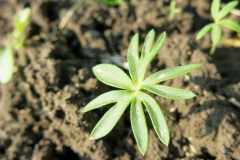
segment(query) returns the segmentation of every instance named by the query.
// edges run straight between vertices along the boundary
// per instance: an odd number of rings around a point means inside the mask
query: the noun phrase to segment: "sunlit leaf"
[[[137,68],[139,61],[139,55],[138,51],[139,43],[139,35],[137,34],[135,34],[131,41],[128,49],[128,53],[127,57],[129,65],[129,69],[130,75],[132,79],[133,83],[137,83],[139,79],[138,76],[139,76],[137,71],[138,67]]]
[[[12,77],[14,69],[14,60],[12,51],[13,50],[9,47],[1,51],[0,52],[0,83],[6,84],[5,83],[9,82]]]
[[[236,32],[240,32],[240,25],[236,22],[232,20],[226,19],[224,19],[220,21],[219,20],[218,24],[222,25]]]
[[[100,64],[93,67],[93,71],[96,77],[102,82],[106,84],[117,88],[126,89],[132,89],[134,86],[130,78],[129,77],[123,70],[116,66],[111,64]]]
[[[219,12],[217,16],[217,21],[221,20],[223,18],[228,14],[229,14],[231,10],[235,8],[238,4],[238,1],[233,1],[228,3],[219,11]]]
[[[197,40],[201,38],[206,35],[207,32],[212,28],[214,24],[212,23],[210,24],[209,24],[203,27],[198,33],[196,37]]]
[[[123,90],[114,90],[116,91],[111,91],[103,94],[99,96],[93,100],[85,106],[83,111],[81,112],[87,112],[94,109],[104,106],[108,104],[115,103],[121,100],[122,101],[124,101],[130,97],[131,97],[131,91]]]
[[[212,4],[211,5],[211,14],[214,20],[216,21],[217,19],[218,14],[220,7],[220,0],[213,0]]]
[[[158,104],[152,97],[145,93],[140,91],[139,93],[138,91],[137,99],[141,100],[143,102],[145,107],[146,107],[151,119],[152,123],[154,127],[155,131],[157,134],[160,140],[166,145],[168,145],[170,140],[170,136],[169,132],[168,127],[163,114],[161,110],[159,105]]]
[[[141,56],[141,60],[144,58],[148,58],[148,54],[152,53],[151,52],[152,46],[154,41],[155,35],[155,31],[152,29],[147,35],[145,39],[144,44],[142,48]]]
[[[222,31],[220,26],[216,24],[215,24],[212,29],[211,32],[211,38],[214,45],[217,45],[220,41],[222,35]]]
[[[145,117],[143,108],[142,107],[141,101],[140,101],[134,97],[133,101],[132,99],[130,114],[132,130],[138,146],[141,153],[144,154],[146,153],[148,146],[148,130]]]
[[[196,96],[193,92],[188,90],[177,88],[161,85],[146,85],[142,86],[143,88],[144,89],[145,89],[153,93],[165,98],[177,100],[181,100],[188,99],[192,98]]]
[[[153,59],[158,53],[162,47],[166,39],[166,32],[163,32],[159,37],[157,41],[151,51],[150,54],[142,59],[140,63],[141,64],[139,68],[139,72],[144,73],[139,77],[139,81],[142,81],[143,80],[148,66]]]
[[[143,84],[154,84],[162,82],[179,76],[183,75],[199,68],[203,65],[200,64],[188,64],[190,65],[186,65],[172,68],[165,69],[157,72],[148,77],[146,80],[144,80]]]
[[[22,33],[23,35],[23,32],[28,22],[28,19],[30,15],[31,11],[31,9],[29,8],[24,8],[23,11],[22,9],[20,13],[19,13],[15,22],[15,27],[17,30],[18,37],[19,35],[20,37]]]
[[[92,132],[91,133],[90,138],[91,140],[96,139],[98,139],[105,136],[106,135],[110,132],[119,120],[122,115],[130,103],[132,98],[133,97],[128,97],[128,99],[123,100],[125,101],[120,101],[116,104],[110,109],[107,111],[94,128]]]

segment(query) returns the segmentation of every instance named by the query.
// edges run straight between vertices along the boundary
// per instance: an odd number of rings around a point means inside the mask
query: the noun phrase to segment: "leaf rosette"
[[[100,64],[94,67],[93,68],[93,72],[100,81],[110,86],[118,88],[119,90],[110,91],[99,96],[86,105],[83,112],[87,112],[94,109],[110,104],[114,104],[112,108],[107,111],[94,128],[91,134],[91,139],[97,139],[106,135],[111,131],[125,111],[129,105],[130,107],[130,117],[133,133],[140,151],[143,155],[146,153],[148,146],[148,130],[144,110],[145,106],[149,115],[155,131],[161,142],[168,146],[170,139],[169,130],[162,111],[163,105],[155,100],[156,99],[147,93],[150,92],[168,99],[180,100],[189,99],[195,97],[194,93],[188,90],[171,87],[169,86],[159,85],[159,83],[188,73],[201,67],[201,64],[192,64],[171,68],[159,71],[146,78],[145,75],[148,67],[150,63],[160,50],[165,42],[166,36],[165,32],[160,35],[154,46],[153,46],[155,35],[154,30],[151,30],[146,37],[140,56],[138,52],[139,42],[139,35],[135,34],[132,39],[129,46],[127,58],[128,60],[130,77],[123,70],[116,66],[111,64]]]

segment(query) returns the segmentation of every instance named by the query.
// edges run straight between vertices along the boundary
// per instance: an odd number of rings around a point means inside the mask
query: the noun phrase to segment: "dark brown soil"
[[[0,1],[0,27],[1,49],[9,43],[5,34],[12,31],[14,18],[17,12],[25,6],[30,6],[32,10],[31,18],[27,33],[28,37],[26,47],[14,53],[15,59],[15,72],[11,81],[5,85],[0,85],[0,159],[5,160],[22,159],[45,160],[62,160],[67,159],[78,160],[105,160],[109,159],[122,160],[137,160],[144,159],[148,160],[169,159],[240,159],[240,108],[230,102],[231,97],[240,102],[240,48],[235,48],[219,45],[214,56],[208,54],[211,43],[209,35],[200,41],[195,40],[196,33],[206,24],[212,21],[209,12],[210,2],[205,0],[192,0],[181,1],[178,6],[182,8],[182,12],[176,15],[173,21],[169,20],[163,8],[167,6],[169,2],[159,1],[137,1],[131,2],[126,6],[109,7],[104,5],[91,2],[79,3],[63,29],[58,29],[58,25],[68,10],[74,5],[74,1],[37,0],[32,1],[24,0],[14,0],[10,1]],[[146,34],[151,29],[155,29],[157,36],[167,30],[168,37],[164,46],[149,68],[149,74],[162,69],[192,63],[204,64],[202,68],[189,74],[164,83],[166,85],[190,89],[197,94],[196,98],[185,101],[174,101],[157,97],[171,112],[166,117],[171,133],[171,141],[169,146],[162,145],[149,122],[149,133],[150,139],[149,148],[145,156],[142,156],[138,149],[131,130],[128,110],[110,134],[100,140],[94,141],[89,140],[90,132],[103,114],[107,111],[108,107],[102,108],[84,114],[80,112],[86,104],[99,95],[113,89],[101,83],[94,77],[91,68],[98,63],[113,63],[122,67],[126,54],[126,49],[132,36],[137,32],[140,34],[140,41],[141,47]],[[223,40],[237,35],[224,28]],[[240,18],[234,15],[228,17],[240,22]]]

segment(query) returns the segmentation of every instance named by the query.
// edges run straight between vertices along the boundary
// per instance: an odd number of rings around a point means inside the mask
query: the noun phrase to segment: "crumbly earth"
[[[5,85],[0,85],[0,159],[5,160],[31,159],[36,160],[62,160],[67,159],[80,160],[105,160],[109,159],[122,160],[190,159],[215,159],[219,160],[230,159],[240,159],[240,108],[229,101],[231,97],[240,102],[240,48],[219,45],[214,56],[208,54],[211,43],[209,35],[198,41],[194,40],[197,32],[206,24],[212,21],[209,10],[210,6],[209,1],[197,0],[193,1],[189,0],[179,2],[178,7],[182,8],[182,12],[177,14],[173,20],[169,20],[166,9],[170,2],[158,1],[132,1],[126,6],[109,7],[102,4],[90,2],[79,2],[64,0],[59,1],[51,0],[38,0],[34,1],[20,0],[0,1],[0,25],[1,49],[9,43],[5,33],[12,31],[14,18],[18,11],[25,6],[30,6],[32,10],[29,26],[26,33],[28,35],[25,47],[19,51],[14,51],[15,63],[15,72],[11,81]],[[85,105],[100,94],[113,89],[99,82],[93,74],[91,68],[95,65],[103,62],[108,63],[114,63],[120,66],[124,62],[128,45],[131,38],[137,31],[140,35],[140,46],[142,46],[145,36],[150,29],[154,29],[159,36],[165,30],[168,35],[165,45],[149,67],[148,75],[162,69],[193,63],[203,64],[202,68],[188,74],[163,83],[163,84],[192,90],[197,95],[194,99],[175,101],[156,97],[170,112],[165,114],[171,134],[171,141],[168,147],[163,145],[157,137],[152,126],[148,116],[147,117],[149,129],[149,149],[144,157],[139,151],[132,133],[128,109],[111,133],[101,139],[94,141],[89,140],[90,132],[101,117],[110,107],[105,107],[83,114],[82,110]],[[61,21],[66,20],[65,14],[72,7],[73,13],[63,28],[58,28]],[[223,40],[237,35],[233,32],[223,27]],[[229,15],[230,18],[240,22],[240,18],[234,15]],[[111,58],[117,55],[119,58]]]

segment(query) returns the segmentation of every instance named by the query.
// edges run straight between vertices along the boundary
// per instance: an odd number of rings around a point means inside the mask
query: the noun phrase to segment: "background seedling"
[[[111,6],[122,5],[126,5],[126,4],[125,0],[96,0],[94,1],[98,2]]]
[[[119,88],[121,90],[116,90],[105,93],[99,96],[86,105],[83,112],[87,112],[94,109],[104,106],[108,104],[115,103],[111,109],[107,111],[94,128],[91,134],[91,139],[98,139],[108,134],[113,128],[129,105],[130,105],[130,116],[133,133],[140,151],[143,155],[146,153],[148,146],[148,131],[143,106],[144,105],[147,110],[156,132],[159,138],[165,145],[169,145],[170,137],[168,127],[161,109],[163,105],[155,100],[154,98],[145,91],[149,91],[165,98],[179,100],[192,98],[196,95],[191,91],[162,85],[158,85],[158,83],[183,75],[201,67],[201,64],[193,64],[171,68],[159,71],[150,76],[145,79],[145,74],[149,65],[153,58],[157,55],[164,43],[166,38],[166,32],[162,33],[153,47],[152,48],[155,36],[154,30],[151,30],[146,37],[142,50],[141,56],[139,57],[138,49],[139,43],[139,35],[135,34],[130,43],[127,57],[129,65],[130,78],[125,72],[115,65],[109,64],[100,64],[92,68],[96,77],[102,82],[113,87]]]
[[[13,48],[17,50],[21,49],[24,43],[25,39],[24,31],[28,23],[28,19],[30,15],[30,10],[29,8],[25,8],[19,13],[15,21],[14,26],[14,31],[10,34],[8,34],[8,37],[10,37],[12,41],[11,40],[11,44],[0,52],[0,83],[6,84],[11,78],[13,73],[14,65],[14,60],[13,56],[12,51]]]
[[[220,0],[213,0],[212,4],[211,5],[211,14],[214,20],[214,23],[211,23],[203,27],[199,32],[196,37],[197,40],[203,37],[207,32],[211,30],[211,34],[212,46],[210,52],[211,55],[214,54],[216,47],[217,44],[219,43],[222,36],[222,33],[221,26],[224,26],[234,31],[239,32],[240,32],[240,25],[236,22],[232,20],[228,19],[222,19],[227,15],[238,5],[238,1],[234,1],[227,3],[220,11]]]
[[[171,0],[169,10],[169,16],[170,20],[173,20],[175,18],[175,14],[179,13],[180,11],[181,13],[181,8],[177,8],[177,0]]]

